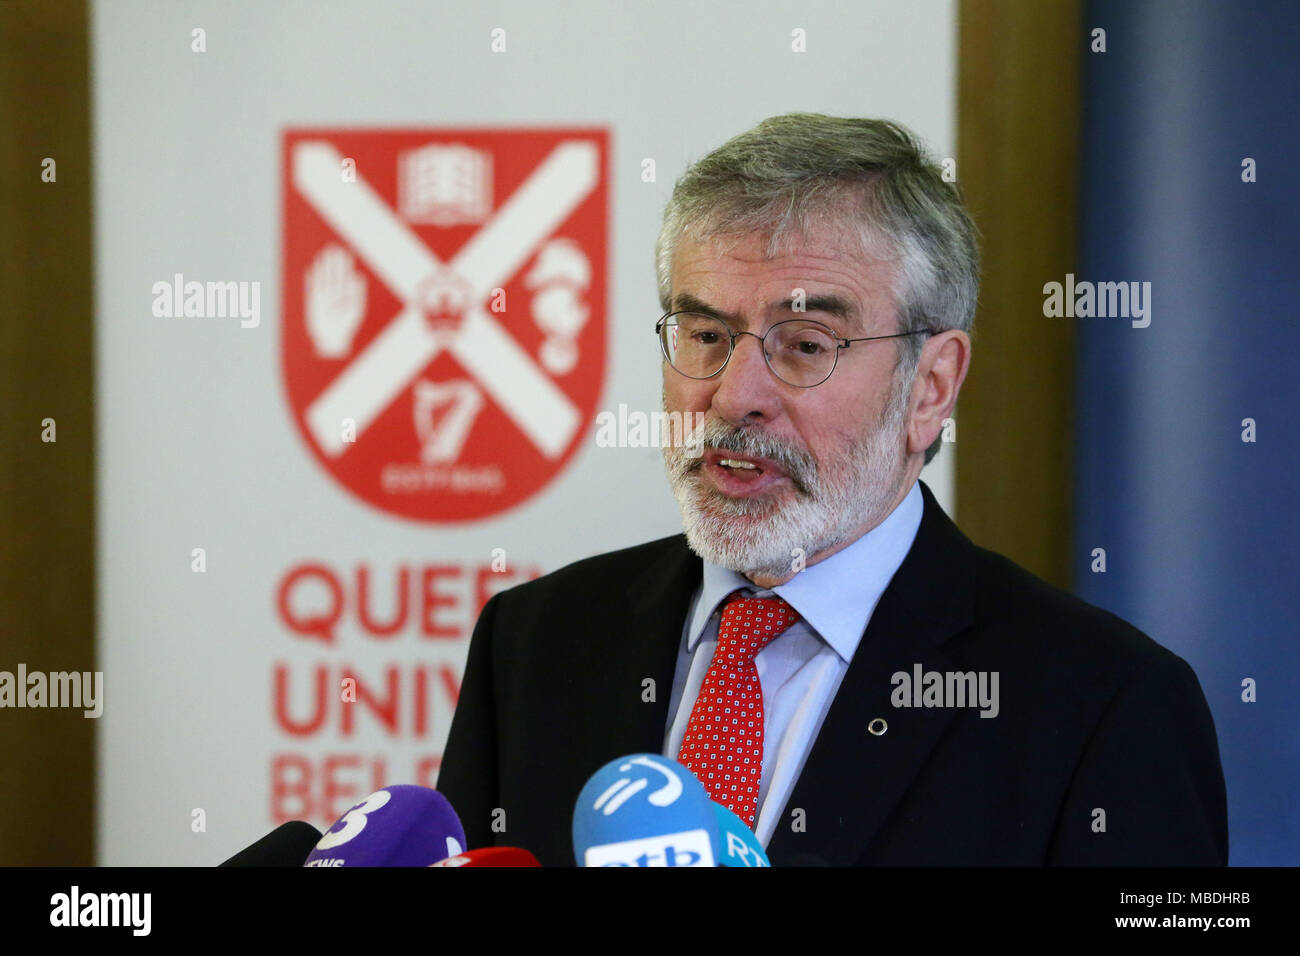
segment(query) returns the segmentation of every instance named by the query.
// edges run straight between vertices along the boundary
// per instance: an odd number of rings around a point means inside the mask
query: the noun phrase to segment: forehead
[[[770,312],[789,310],[791,299],[802,289],[811,312],[815,300],[837,304],[847,305],[848,315],[836,315],[864,329],[881,314],[893,314],[893,262],[867,257],[856,238],[824,228],[807,235],[791,234],[773,251],[768,235],[753,233],[740,236],[720,236],[699,240],[683,237],[674,251],[671,276],[672,308],[683,308],[678,299],[706,303],[716,310],[746,321]]]

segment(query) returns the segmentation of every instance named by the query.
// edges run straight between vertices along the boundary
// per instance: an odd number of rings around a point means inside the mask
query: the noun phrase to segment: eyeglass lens
[[[765,357],[772,371],[787,384],[805,387],[818,384],[829,376],[835,365],[838,343],[832,335],[812,320],[786,320],[771,327],[763,341]],[[692,378],[708,378],[717,373],[727,362],[731,349],[731,329],[717,317],[691,313],[678,313],[665,322],[661,331],[664,354],[675,369]]]

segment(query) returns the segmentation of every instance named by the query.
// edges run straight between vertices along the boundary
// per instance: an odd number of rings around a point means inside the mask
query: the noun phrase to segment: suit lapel
[[[924,513],[914,542],[875,609],[767,849],[774,865],[809,864],[850,865],[858,860],[912,782],[955,713],[954,709],[896,708],[891,704],[891,674],[921,664],[924,670],[961,670],[938,645],[965,628],[973,616],[973,545],[944,513],[923,482]],[[884,734],[872,734],[867,727],[878,717],[888,724]]]
[[[610,676],[610,686],[616,689],[616,697],[600,736],[608,742],[608,760],[630,753],[661,753],[668,722],[668,710],[683,629],[690,602],[702,576],[702,562],[686,545],[684,534],[666,540],[662,552],[628,586],[625,596],[627,611],[625,632],[613,636],[617,643],[609,657],[614,672]],[[644,682],[648,677],[654,681],[654,700],[645,702]]]

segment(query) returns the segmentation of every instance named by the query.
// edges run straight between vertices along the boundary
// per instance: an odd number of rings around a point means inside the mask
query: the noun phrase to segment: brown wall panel
[[[1070,586],[1073,419],[1073,334],[1068,322],[1042,316],[1043,284],[1075,270],[1081,58],[1086,41],[1080,0],[963,0],[959,8],[958,175],[982,237],[984,268],[971,367],[960,401],[956,487],[962,528],[978,543],[1008,556],[1056,585]]]
[[[89,47],[86,3],[66,0],[24,0],[0,3],[0,311],[0,670],[16,673],[20,663],[41,672],[94,671],[94,441]],[[94,721],[77,709],[0,708],[0,864],[76,865],[93,863]],[[56,442],[42,441],[42,420],[54,419]],[[42,162],[55,159],[55,182],[42,182]]]

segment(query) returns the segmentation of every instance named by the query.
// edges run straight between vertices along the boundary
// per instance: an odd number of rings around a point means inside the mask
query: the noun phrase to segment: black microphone
[[[322,836],[322,831],[304,821],[292,821],[282,825],[248,847],[221,863],[218,867],[301,867],[308,855]]]

